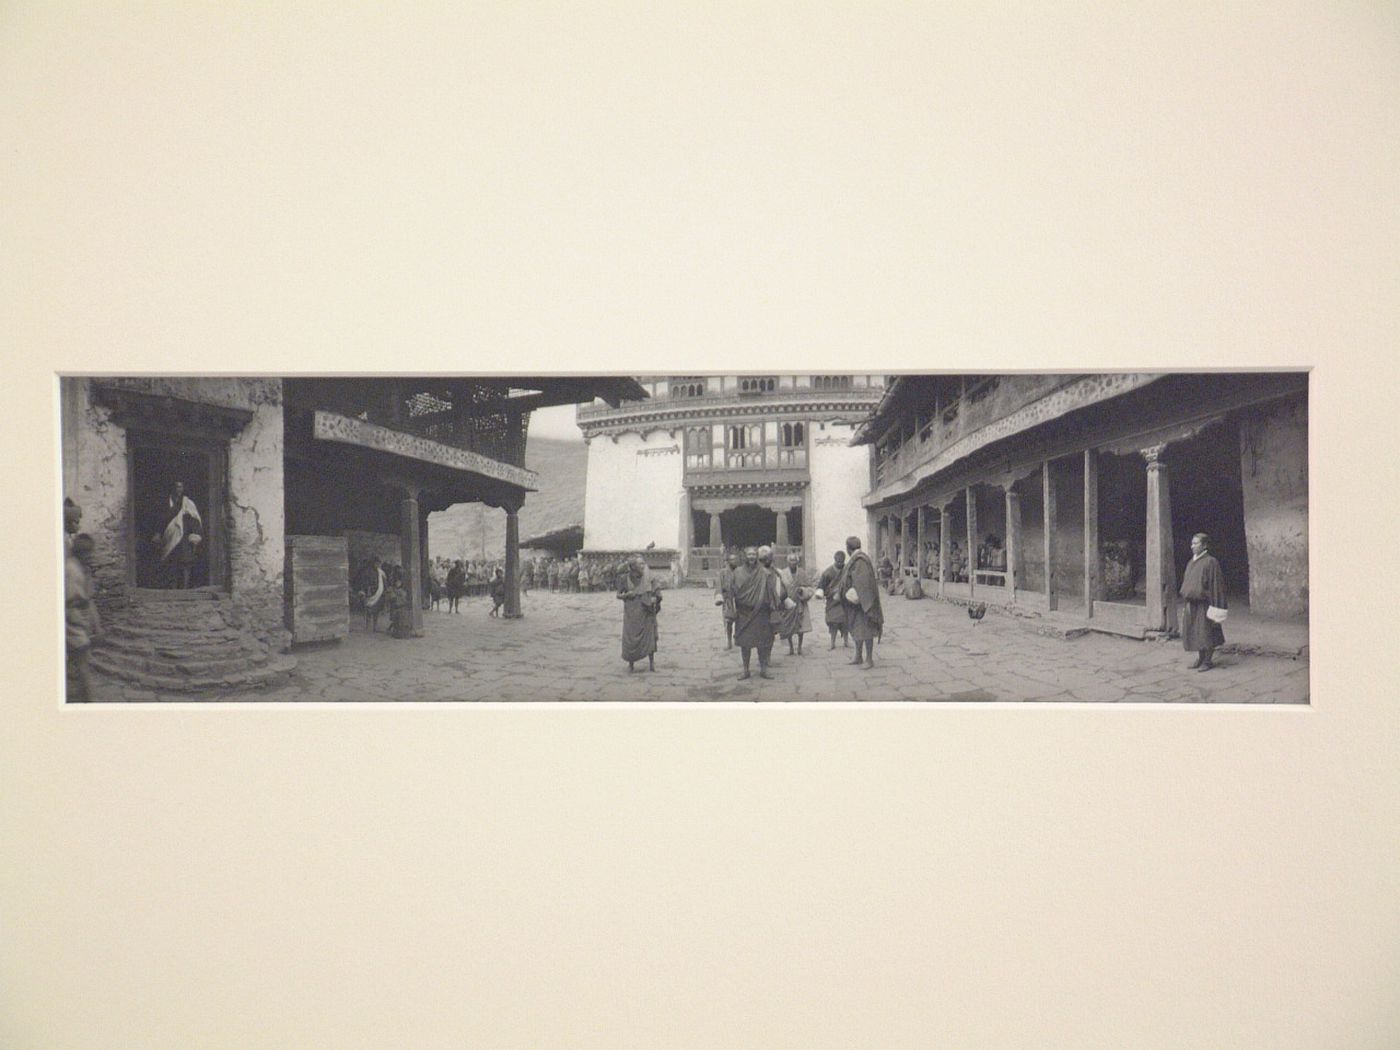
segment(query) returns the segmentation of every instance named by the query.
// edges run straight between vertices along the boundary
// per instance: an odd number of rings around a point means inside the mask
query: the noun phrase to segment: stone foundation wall
[[[1249,559],[1251,611],[1275,619],[1306,619],[1309,610],[1308,567],[1307,405],[1305,397],[1264,406],[1245,414],[1240,421],[1241,468],[1246,539]]]

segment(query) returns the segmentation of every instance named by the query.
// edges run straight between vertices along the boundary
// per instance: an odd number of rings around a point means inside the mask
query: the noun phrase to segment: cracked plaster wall
[[[1250,603],[1252,612],[1275,618],[1307,619],[1309,605],[1308,548],[1307,425],[1307,400],[1298,398],[1256,409],[1243,416],[1240,425],[1241,461],[1245,529],[1250,571]]]
[[[94,382],[157,395],[251,410],[254,417],[228,445],[228,546],[232,587],[229,613],[237,626],[246,628],[277,649],[285,648],[289,638],[284,627],[284,508],[282,387],[279,379],[144,377],[94,380],[62,379],[65,494],[84,507],[81,529],[93,536],[96,546],[94,568],[99,604],[111,612],[127,606],[127,534],[128,470],[125,430],[112,421],[110,411],[92,400]]]

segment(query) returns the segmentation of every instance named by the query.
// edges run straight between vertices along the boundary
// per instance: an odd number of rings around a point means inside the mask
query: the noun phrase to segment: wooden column
[[[950,504],[941,504],[939,510],[939,552],[937,592],[941,598],[944,594],[944,586],[947,575],[948,555],[948,519],[947,509]]]
[[[1058,609],[1058,597],[1054,583],[1054,565],[1053,561],[1054,541],[1057,524],[1056,494],[1051,469],[1051,461],[1047,460],[1042,463],[1043,504],[1044,586],[1048,612]]]
[[[897,583],[903,579],[907,557],[906,520],[905,512],[901,510],[898,514],[899,527],[898,529],[897,556],[891,560],[895,563],[895,570],[892,582]]]
[[[816,545],[815,514],[810,486],[803,490],[801,507],[803,539],[803,564],[815,571],[821,564],[822,555],[817,551]]]
[[[1147,470],[1146,575],[1146,625],[1149,630],[1168,631],[1176,629],[1176,592],[1169,478],[1167,465],[1159,459],[1165,445],[1156,445],[1142,450]]]
[[[411,634],[415,637],[421,637],[423,623],[421,597],[423,583],[420,534],[419,491],[416,487],[406,487],[401,505],[401,565],[405,577],[404,586],[409,598],[407,605]]]
[[[690,559],[692,550],[698,539],[694,534],[694,517],[689,491],[684,489],[679,497],[679,507],[680,525],[678,541],[679,549],[679,560],[682,572],[688,574],[690,567]]]
[[[429,529],[428,524],[429,512],[426,506],[420,505],[419,511],[421,556],[420,560],[421,570],[418,599],[421,606],[424,599],[423,589],[429,577],[431,566],[431,557],[429,547]]]
[[[1018,561],[1021,556],[1022,544],[1022,522],[1020,494],[1014,490],[1013,483],[1008,482],[1005,488],[1006,544],[1006,584],[1008,599],[1014,602],[1016,589],[1021,579],[1021,573]]]
[[[1099,597],[1101,573],[1100,564],[1098,512],[1098,462],[1096,450],[1087,448],[1084,452],[1083,531],[1084,552],[1083,587],[1085,599],[1085,615],[1092,618],[1094,601]]]
[[[778,546],[787,546],[789,541],[788,538],[788,527],[787,512],[786,508],[782,508],[777,511],[776,522],[776,533],[775,544]]]
[[[974,490],[972,486],[968,486],[965,490],[968,579],[969,595],[975,597],[976,554],[976,503]]]
[[[708,538],[708,545],[711,547],[721,547],[720,521],[718,512],[709,511]]]
[[[504,573],[505,581],[505,603],[503,614],[505,618],[518,618],[522,616],[518,586],[519,568],[519,530],[518,515],[519,505],[506,504],[505,559]]]
[[[915,575],[921,582],[924,577],[925,522],[926,508],[921,504],[915,508],[916,522],[916,568]]]

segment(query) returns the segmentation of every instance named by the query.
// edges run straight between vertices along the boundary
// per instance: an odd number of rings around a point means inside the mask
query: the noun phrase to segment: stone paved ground
[[[1249,655],[1224,655],[1215,670],[1202,674],[1185,669],[1192,658],[1176,642],[1143,642],[1095,634],[1069,639],[1037,635],[1032,622],[990,613],[975,627],[962,606],[886,597],[887,632],[876,650],[876,668],[868,672],[846,663],[853,650],[832,651],[815,607],[818,633],[807,635],[806,656],[789,656],[781,642],[775,647],[774,680],[738,681],[739,651],[725,652],[720,617],[709,591],[694,588],[665,592],[656,672],[629,674],[620,657],[620,605],[612,595],[532,593],[525,598],[523,620],[490,619],[485,599],[468,599],[461,614],[427,611],[424,638],[404,641],[366,633],[359,627],[341,644],[298,651],[298,667],[289,683],[273,690],[231,695],[227,699],[259,701],[514,700],[575,701],[1017,701],[1291,703],[1308,701],[1308,660]],[[189,699],[145,694],[107,684],[100,696],[113,700]]]

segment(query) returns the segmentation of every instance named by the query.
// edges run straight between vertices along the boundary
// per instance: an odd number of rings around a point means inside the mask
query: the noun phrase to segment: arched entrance
[[[777,512],[754,504],[743,504],[720,512],[721,532],[724,545],[741,547],[771,545],[775,542],[777,534]]]

